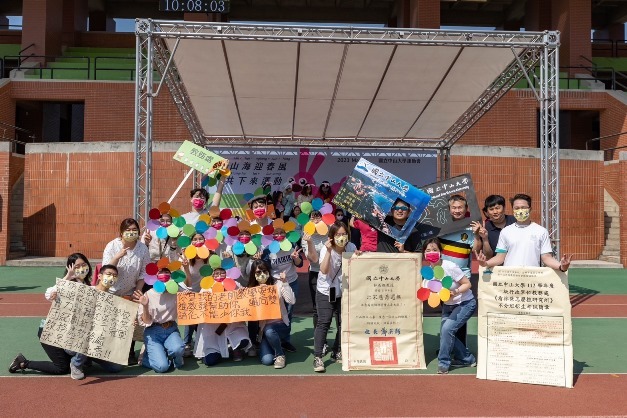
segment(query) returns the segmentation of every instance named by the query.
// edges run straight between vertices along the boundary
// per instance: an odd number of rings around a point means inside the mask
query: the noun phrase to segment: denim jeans
[[[146,349],[142,363],[142,366],[152,369],[158,373],[163,373],[169,370],[171,358],[175,368],[179,368],[183,366],[184,360],[183,361],[184,343],[179,332],[178,327],[176,323],[165,329],[160,325],[154,325],[146,328],[144,332],[144,342]]]
[[[86,355],[80,353],[76,353],[71,359],[71,363],[76,367],[82,370],[84,366],[87,362],[89,360],[100,365],[105,371],[112,373],[117,373],[121,371],[125,366],[118,364],[95,358],[86,356]]]
[[[263,365],[272,365],[276,356],[285,355],[280,343],[289,336],[289,327],[284,322],[280,321],[268,324],[264,327],[262,340],[260,347],[260,358]]]
[[[335,317],[337,326],[337,330],[333,347],[334,354],[341,351],[341,297],[337,298],[335,302],[329,302],[329,296],[316,291],[316,300],[318,315],[318,321],[314,333],[314,357],[321,357],[324,344],[326,341],[326,337],[332,321],[333,317]]]
[[[285,303],[288,313],[288,317],[290,324],[288,327],[289,332],[285,340],[286,342],[290,342],[291,332],[291,328],[293,312],[294,305],[288,304],[286,301]],[[299,287],[298,283],[298,279],[290,283],[289,284],[294,293],[296,299],[297,297]]]
[[[456,360],[462,363],[470,364],[476,361],[474,356],[462,342],[456,337],[456,333],[472,316],[477,306],[476,298],[469,300],[456,305],[442,305],[442,314],[440,334],[440,348],[438,356],[438,366],[448,369],[451,364],[451,354],[453,354]]]
[[[193,333],[197,331],[198,325],[196,324],[194,325],[189,325],[184,327],[184,336],[183,340],[186,345],[192,345],[193,347]]]

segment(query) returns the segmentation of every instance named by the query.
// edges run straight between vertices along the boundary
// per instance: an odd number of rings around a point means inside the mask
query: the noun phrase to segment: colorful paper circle
[[[309,202],[302,202],[300,205],[300,206],[302,213],[304,213],[308,215],[312,212],[313,208],[311,203]]]
[[[212,287],[212,292],[215,293],[223,292],[224,291],[224,287],[222,283],[220,282],[215,282],[213,286]]]
[[[207,226],[210,224],[211,220],[211,216],[210,216],[207,214],[201,214],[198,219],[197,225],[199,221],[200,222],[204,222]]]
[[[328,231],[328,226],[323,222],[318,222],[315,226],[316,232],[321,235],[327,235]]]
[[[213,218],[215,218],[219,217],[220,213],[220,211],[219,207],[215,206],[211,206],[208,211],[209,215]]]
[[[174,208],[170,208],[170,210],[168,212],[173,219],[181,216],[179,212],[175,209]]]
[[[187,236],[192,237],[196,232],[194,225],[188,224],[187,224],[183,226],[182,230],[183,234]]]
[[[324,215],[325,214],[332,213],[333,211],[333,206],[329,203],[325,203],[320,209],[319,211]]]
[[[227,208],[225,208],[220,212],[219,217],[224,220],[228,219],[232,217],[232,213],[231,209]]]
[[[182,228],[186,225],[186,221],[185,218],[181,217],[178,217],[173,219],[173,225],[177,226],[178,228]]]
[[[210,266],[205,264],[201,268],[200,266],[199,272],[202,277],[211,276],[213,272],[213,268]]]
[[[258,247],[260,247],[262,243],[262,236],[260,235],[253,235],[251,241],[252,242]],[[267,245],[270,243],[266,244]]]
[[[156,231],[160,226],[159,222],[158,222],[154,220],[149,220],[146,225],[146,228],[151,231]]]
[[[235,261],[231,258],[225,258],[222,260],[222,264],[221,266],[223,269],[227,270],[235,266]]]
[[[272,224],[274,228],[283,228],[285,221],[284,223],[283,219],[278,218],[273,221]]]
[[[203,234],[203,236],[207,239],[212,239],[216,237],[217,231],[216,229],[209,227]]]
[[[179,247],[184,248],[190,245],[191,245],[191,239],[189,236],[183,235],[179,237],[176,242]]]
[[[335,214],[329,213],[322,215],[322,220],[325,224],[330,225],[332,225],[335,221],[336,219],[334,215]]]
[[[272,235],[274,231],[274,229],[273,225],[267,225],[263,227],[262,230],[263,235]]]
[[[186,277],[185,273],[184,272],[180,270],[175,270],[177,271],[172,272],[171,277],[176,283],[180,283],[184,281]]]
[[[165,285],[164,283],[160,281],[156,281],[153,285],[153,289],[158,293],[163,293],[166,289]]]
[[[161,259],[157,261],[157,267],[160,269],[167,268],[170,262],[168,258],[166,257],[162,257]]]
[[[421,275],[425,280],[429,280],[433,279],[434,275],[434,272],[432,268],[428,266],[423,266],[421,269]]]
[[[184,252],[186,258],[190,259],[190,260],[196,257],[197,253],[197,248],[191,245],[187,247]]]
[[[161,214],[160,210],[156,208],[152,208],[149,212],[149,218],[153,220],[159,219],[161,216]]]
[[[442,284],[440,281],[436,280],[429,280],[427,284],[427,286],[431,291],[436,293],[440,291],[442,288]]]
[[[206,246],[202,246],[197,248],[196,249],[196,254],[199,258],[204,259],[206,259],[210,254],[209,250]]]
[[[297,217],[296,219],[299,225],[304,225],[308,223],[310,218],[309,217],[308,215],[304,213],[300,213]]]
[[[439,294],[440,298],[443,302],[447,302],[450,298],[451,294],[449,290],[444,288],[440,290]]]
[[[235,281],[231,278],[226,278],[222,283],[224,287],[224,290],[229,291],[235,290],[237,287],[237,285]]]
[[[236,267],[232,267],[228,269],[227,272],[228,277],[232,278],[233,279],[237,279],[241,277],[241,272],[239,268]]]
[[[268,247],[269,251],[274,254],[278,253],[279,252],[281,248],[279,242],[275,241],[273,241]]]
[[[156,263],[150,263],[148,264],[147,264],[145,269],[147,274],[150,275],[156,275],[158,272],[159,268]]]
[[[230,236],[238,236],[240,232],[239,228],[236,226],[232,226],[227,229],[227,234]]]
[[[249,231],[251,234],[252,235],[258,234],[262,231],[262,227],[260,225],[256,224],[252,224],[249,230]]]
[[[285,222],[283,229],[287,232],[290,232],[295,230],[297,226],[294,222],[290,221],[286,222]]]
[[[252,242],[248,242],[244,247],[247,254],[252,256],[252,255],[256,254],[257,250],[257,246]]]
[[[178,291],[178,283],[173,280],[169,280],[165,285],[167,291],[171,294],[176,294]]]
[[[311,203],[313,210],[319,211],[322,207],[324,205],[324,201],[322,199],[318,198],[314,198]]]
[[[445,273],[443,267],[438,265],[438,266],[433,267],[434,277],[437,279],[441,279],[443,278]]]
[[[215,238],[213,239],[209,239],[205,241],[205,246],[209,249],[213,251],[217,250],[219,248],[220,244]]]
[[[450,289],[453,283],[453,279],[449,276],[445,276],[441,281],[443,287],[447,289]]]
[[[232,247],[232,250],[235,255],[241,255],[244,253],[245,249],[244,244],[238,241],[239,242],[235,242]]]
[[[168,231],[167,229],[163,227],[159,227],[156,231],[156,234],[157,238],[162,239],[166,239],[168,236]]]
[[[156,275],[152,275],[144,274],[143,277],[144,283],[151,286],[157,281],[157,277]]]
[[[436,293],[430,293],[428,300],[428,305],[433,308],[435,308],[439,306],[440,304],[440,296]]]
[[[284,251],[290,251],[292,248],[292,243],[288,240],[286,239],[280,242],[280,249]]]
[[[200,286],[203,289],[211,289],[215,282],[214,278],[212,276],[208,276],[201,279]]]
[[[174,225],[171,225],[167,227],[167,235],[172,238],[176,238],[179,234],[180,231],[178,227]]]
[[[169,263],[167,268],[172,272],[174,272],[180,269],[182,265],[181,261],[177,260],[175,260]]]
[[[299,241],[301,237],[301,235],[296,231],[291,231],[287,233],[287,241],[288,239],[291,243],[295,243]]]
[[[310,221],[306,223],[303,228],[303,232],[308,234],[309,235],[313,235],[316,231],[316,225],[312,222]]]
[[[221,259],[219,256],[214,254],[210,257],[209,258],[209,265],[213,268],[219,268],[221,265],[222,260]]]
[[[431,293],[431,291],[429,289],[425,288],[420,288],[417,293],[417,298],[422,301],[424,302],[424,301],[428,300],[429,296]]]

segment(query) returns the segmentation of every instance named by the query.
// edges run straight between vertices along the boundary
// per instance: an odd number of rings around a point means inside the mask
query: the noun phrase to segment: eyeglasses
[[[255,276],[258,276],[256,277],[263,275],[268,274],[268,272],[264,270],[259,270],[255,272]]]
[[[390,209],[393,211],[399,210],[402,211],[409,211],[409,208],[410,207],[402,205],[404,206],[394,206]]]

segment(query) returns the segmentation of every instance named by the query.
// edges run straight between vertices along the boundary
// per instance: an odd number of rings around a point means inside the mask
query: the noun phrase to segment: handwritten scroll
[[[43,343],[84,354],[91,357],[119,364],[128,365],[128,355],[133,335],[133,325],[137,309],[137,304],[106,292],[100,291],[93,287],[62,279],[57,279],[57,298],[51,307],[39,341]]]
[[[342,370],[389,369],[426,369],[424,353],[422,318],[422,302],[415,297],[421,283],[418,279],[420,268],[420,254],[399,254],[365,253],[357,258],[343,258],[342,329]]]
[[[478,292],[479,305],[478,332],[478,357],[477,378],[566,387],[573,387],[573,356],[571,312],[567,276],[545,267],[496,267],[491,274],[486,274],[482,269]]]
[[[177,304],[178,324],[183,325],[190,325],[204,323],[227,323],[273,319],[281,319],[280,300],[276,284],[275,286],[258,286],[250,288],[243,288],[231,291],[215,293],[177,293]]]

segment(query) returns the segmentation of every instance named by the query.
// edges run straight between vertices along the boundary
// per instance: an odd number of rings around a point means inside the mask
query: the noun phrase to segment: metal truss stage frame
[[[525,78],[532,89],[540,108],[541,190],[541,204],[542,224],[548,229],[555,253],[559,255],[560,214],[559,209],[559,32],[448,31],[438,30],[303,26],[247,25],[206,22],[191,22],[136,19],[136,66],[134,215],[143,223],[147,220],[152,198],[152,147],[153,99],[159,95],[164,83],[169,89],[183,119],[188,127],[194,142],[204,146],[246,146],[252,149],[313,147],[357,149],[372,148],[386,150],[429,149],[438,151],[441,178],[450,177],[450,149],[519,79]],[[174,61],[179,42],[185,39],[230,41],[357,44],[457,47],[507,48],[512,50],[512,61],[505,69],[447,131],[441,138],[425,139],[397,138],[351,138],[276,136],[221,136],[209,135],[204,132]]]

